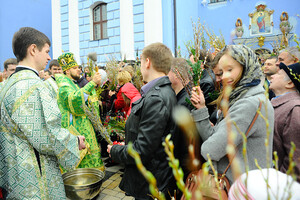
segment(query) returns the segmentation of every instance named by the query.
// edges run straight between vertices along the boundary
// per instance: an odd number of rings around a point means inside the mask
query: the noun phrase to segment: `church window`
[[[106,3],[102,3],[98,5],[93,9],[93,39],[96,40],[107,38],[107,5]]]

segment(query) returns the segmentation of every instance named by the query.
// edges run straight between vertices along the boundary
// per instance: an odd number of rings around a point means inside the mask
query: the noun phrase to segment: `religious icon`
[[[256,6],[256,11],[253,11],[255,12],[249,14],[250,20],[250,27],[249,25],[250,32],[250,36],[261,35],[267,34],[271,34],[273,31],[273,14],[274,10],[270,10],[265,8],[268,7],[264,4],[261,4],[261,3]]]
[[[264,12],[259,12],[257,19],[257,24],[259,28],[259,32],[261,33],[262,31],[264,34],[265,30],[265,19],[264,21],[265,16]]]

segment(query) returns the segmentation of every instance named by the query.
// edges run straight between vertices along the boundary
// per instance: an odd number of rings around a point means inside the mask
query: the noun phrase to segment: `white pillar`
[[[134,37],[133,18],[133,5],[132,0],[121,0],[120,3],[120,49],[122,57],[122,61],[126,56],[126,60],[135,60],[134,53]]]
[[[144,38],[145,46],[155,42],[163,42],[163,37],[162,18],[162,4],[161,0],[144,0]]]
[[[69,0],[69,41],[69,51],[73,53],[77,63],[81,63],[80,58],[79,38],[79,27],[78,8],[78,0]]]
[[[60,4],[60,0],[52,0],[52,44],[53,58],[51,59],[57,59],[62,53],[62,49],[61,30],[61,23]]]

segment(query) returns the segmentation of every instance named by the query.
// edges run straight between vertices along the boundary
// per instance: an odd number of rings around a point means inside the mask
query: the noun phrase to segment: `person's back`
[[[140,93],[132,83],[129,82],[125,84],[124,85],[121,89],[121,91],[123,98],[125,102],[126,107],[129,107],[128,112],[127,110],[126,117],[128,117],[130,115],[132,106],[132,103],[136,101],[141,98],[141,94]]]
[[[124,85],[125,84],[130,82],[131,80],[131,76],[129,72],[125,71],[120,71],[117,76],[118,83],[119,87],[116,95],[116,99],[114,101],[112,110],[113,108],[115,111],[116,112],[120,111],[125,114],[126,117],[129,109],[129,106],[126,106],[125,103],[124,99],[122,95],[122,89]]]
[[[139,100],[133,103],[133,107],[131,111],[131,114],[127,120],[125,129],[126,135],[125,142],[127,145],[129,141],[133,141],[140,140],[141,144],[137,148],[145,167],[152,172],[157,180],[158,188],[162,190],[168,187],[169,179],[174,178],[171,170],[168,166],[168,164],[162,143],[167,134],[172,133],[173,125],[171,117],[171,112],[176,103],[175,95],[171,88],[167,78],[161,78],[149,92]],[[132,179],[131,182],[141,183],[133,187],[129,184],[124,181],[119,186],[126,191],[128,190],[137,194],[148,194],[148,184],[141,174],[136,174],[137,168],[134,162],[132,165],[126,165],[126,173],[124,173],[124,179]],[[147,140],[151,141],[151,145],[145,146],[142,144]],[[147,128],[140,125],[148,124]],[[145,135],[139,134],[146,131]]]
[[[126,122],[125,133],[126,134],[125,143],[132,142],[134,149],[139,153],[145,167],[153,174],[157,181],[158,189],[164,193],[167,198],[169,197],[168,190],[171,194],[176,186],[171,169],[168,164],[167,156],[162,145],[165,138],[169,133],[173,134],[175,125],[171,115],[173,108],[176,104],[176,97],[169,80],[166,75],[170,69],[172,55],[170,50],[164,45],[160,43],[154,43],[144,48],[141,58],[141,70],[144,80],[148,83],[142,87],[142,98],[133,103],[131,113]],[[130,195],[138,199],[151,199],[148,182],[138,170],[134,160],[127,154],[127,145],[123,146],[117,145],[112,146],[108,145],[108,150],[113,160],[125,164],[125,171],[122,180],[120,184],[120,188]],[[160,51],[160,54],[155,53]]]

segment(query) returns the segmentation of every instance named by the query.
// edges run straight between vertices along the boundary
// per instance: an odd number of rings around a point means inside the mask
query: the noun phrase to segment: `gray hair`
[[[287,81],[291,81],[290,76],[289,78],[288,74],[285,73],[285,75],[284,80]]]
[[[293,81],[291,79],[285,71],[284,81]],[[299,92],[296,87],[295,85],[293,89],[296,89],[294,90]]]
[[[300,61],[300,52],[298,48],[296,47],[288,47],[288,48],[281,50],[280,53],[284,52],[288,52],[290,56],[292,56],[295,60],[295,58],[299,59],[297,60]]]

